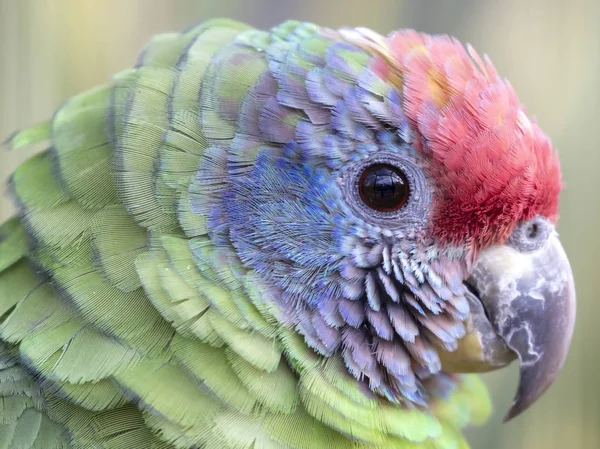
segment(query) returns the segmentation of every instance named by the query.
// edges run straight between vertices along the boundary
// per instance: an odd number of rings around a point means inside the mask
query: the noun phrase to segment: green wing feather
[[[0,448],[205,448],[266,449],[466,447],[458,428],[489,415],[488,397],[478,378],[466,376],[452,396],[434,405],[431,413],[395,407],[359,389],[337,355],[326,359],[312,351],[301,337],[280,324],[280,310],[261,293],[259,277],[245,270],[227,249],[214,247],[207,235],[206,216],[191,212],[189,192],[202,193],[210,201],[210,185],[196,185],[193,177],[202,158],[219,157],[225,147],[233,146],[237,123],[248,91],[268,69],[262,48],[303,40],[306,54],[323,55],[327,46],[314,25],[288,21],[267,34],[229,20],[212,20],[182,34],[163,34],[150,41],[134,68],[116,76],[112,83],[71,98],[59,109],[52,120],[16,133],[6,143],[12,148],[47,141],[50,148],[22,165],[9,181],[21,214],[0,227]],[[241,168],[254,149],[269,147],[269,142],[249,142],[245,152],[235,153]],[[282,120],[292,128],[299,119],[300,112],[292,111]],[[311,63],[299,55],[293,63],[309,68]]]

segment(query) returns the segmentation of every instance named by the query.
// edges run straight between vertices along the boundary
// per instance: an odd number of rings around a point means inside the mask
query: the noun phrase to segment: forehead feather
[[[428,169],[438,186],[437,198],[432,207],[433,232],[442,240],[455,241],[473,240],[480,247],[505,239],[517,222],[541,215],[556,221],[558,210],[558,198],[562,185],[559,163],[548,138],[533,120],[529,119],[509,81],[500,78],[488,57],[481,58],[470,46],[464,47],[455,39],[447,36],[433,36],[409,30],[394,32],[386,38],[377,38],[375,33],[360,29],[344,37],[376,55],[370,68],[380,77],[395,85],[402,94],[405,113],[418,137],[414,142],[428,162]]]

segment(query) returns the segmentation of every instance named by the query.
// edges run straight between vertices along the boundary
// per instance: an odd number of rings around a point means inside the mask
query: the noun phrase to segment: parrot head
[[[528,117],[509,83],[498,76],[491,63],[451,38],[400,31],[385,38],[364,28],[338,31],[340,38],[327,48],[324,65],[309,70],[280,62],[272,54],[268,72],[253,89],[251,106],[241,108],[241,125],[229,159],[216,153],[201,163],[197,179],[207,187],[201,196],[204,200],[212,190],[223,192],[208,215],[213,242],[229,238],[242,262],[260,274],[262,289],[276,306],[279,320],[298,330],[313,349],[325,356],[341,353],[348,371],[373,392],[395,402],[426,406],[431,395],[444,389],[459,372],[481,372],[503,367],[518,357],[521,365],[519,389],[507,419],[523,411],[551,385],[565,360],[574,325],[575,295],[571,270],[555,229],[562,182],[558,159],[538,125]],[[249,151],[248,136],[261,135],[274,144]],[[293,77],[302,77],[308,99],[294,90]],[[298,120],[291,106],[302,108],[310,120]],[[214,189],[227,174],[229,186]]]

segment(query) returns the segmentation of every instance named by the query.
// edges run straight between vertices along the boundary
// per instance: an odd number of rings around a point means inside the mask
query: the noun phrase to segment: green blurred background
[[[600,132],[600,0],[520,0],[498,1],[459,0],[347,0],[343,1],[221,0],[0,0],[0,141],[18,128],[47,118],[68,96],[103,82],[112,74],[132,65],[138,51],[154,33],[180,30],[211,17],[226,16],[242,20],[258,27],[270,27],[288,18],[307,20],[331,27],[366,26],[384,34],[396,28],[415,28],[424,32],[453,34],[464,42],[470,42],[481,53],[489,54],[500,72],[511,80],[522,101],[551,137],[560,154],[567,188],[562,195],[559,231],[572,263],[578,292],[578,319],[572,348],[563,372],[551,390],[524,415],[507,424],[500,423],[516,389],[517,366],[485,376],[494,398],[495,414],[486,426],[468,431],[473,448],[496,449],[600,449],[600,352],[596,347],[600,338],[600,306],[595,296],[600,283],[600,203],[599,152]],[[0,152],[0,181],[4,181],[17,164],[33,151]],[[10,216],[14,209],[4,194],[0,199],[0,221]]]

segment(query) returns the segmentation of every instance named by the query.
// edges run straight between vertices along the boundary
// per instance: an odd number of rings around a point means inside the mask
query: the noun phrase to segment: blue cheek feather
[[[232,242],[243,262],[280,287],[284,286],[290,297],[311,304],[317,304],[323,297],[327,297],[336,286],[334,275],[341,256],[334,237],[336,226],[337,209],[341,209],[339,188],[333,183],[331,174],[327,168],[316,168],[298,164],[270,154],[268,150],[262,150],[257,157],[253,170],[243,176],[235,177],[228,188],[225,204],[229,221]]]

